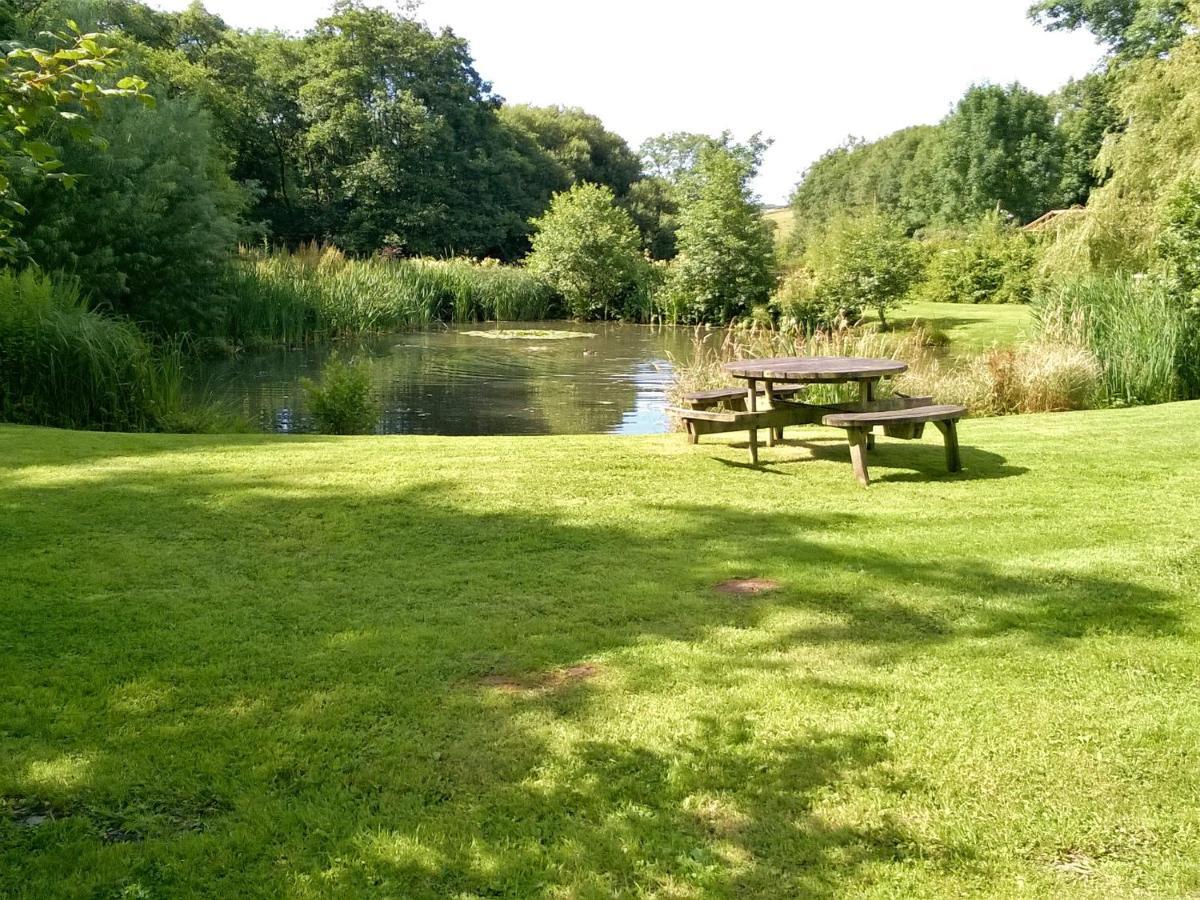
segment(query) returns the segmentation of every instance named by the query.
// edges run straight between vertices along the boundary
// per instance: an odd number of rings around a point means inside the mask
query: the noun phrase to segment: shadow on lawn
[[[960,447],[963,470],[956,473],[947,473],[943,446],[939,443],[881,439],[867,456],[873,483],[888,482],[973,481],[1009,478],[1027,474],[1028,468],[1009,465],[1006,458],[996,453],[968,446]],[[753,465],[748,462],[720,457],[710,457],[725,466],[773,474],[784,474],[784,467],[816,461],[842,463],[852,479],[849,449],[845,439],[819,438],[788,439],[776,444],[776,448],[800,447],[808,451],[808,456],[778,458],[778,449],[760,449],[760,465]],[[742,442],[725,445],[739,451],[747,449],[749,444]],[[908,472],[886,471],[895,467],[913,470]]]
[[[970,863],[963,851],[935,845],[888,820],[859,825],[828,821],[812,811],[819,798],[849,779],[898,795],[911,788],[890,760],[884,729],[787,728],[759,734],[753,720],[720,703],[728,690],[769,674],[835,706],[872,697],[875,687],[797,673],[771,651],[830,644],[861,662],[918,654],[945,642],[1008,632],[1053,642],[1099,629],[1135,633],[1169,632],[1177,624],[1164,596],[1136,585],[1094,577],[1003,574],[981,560],[953,557],[934,563],[815,540],[827,531],[864,526],[851,514],[759,513],[730,507],[667,505],[645,510],[646,521],[670,524],[649,537],[644,524],[582,524],[555,514],[481,505],[448,480],[352,492],[336,484],[298,485],[286,470],[255,476],[159,469],[150,466],[47,485],[5,487],[4,502],[21,523],[3,542],[12,559],[38,560],[0,600],[10,630],[0,678],[7,774],[0,772],[0,790],[10,814],[0,824],[0,860],[20,884],[62,869],[93,893],[141,886],[168,893],[321,891],[524,896],[560,891],[602,895],[690,889],[761,896],[834,895],[866,864],[916,858]],[[672,663],[637,649],[683,643],[703,648],[703,659],[680,676],[704,684],[721,714],[698,708],[668,737],[553,741],[553,723],[581,725],[641,692],[669,703]],[[545,691],[504,693],[487,686],[488,675],[536,676],[593,659],[600,674]],[[753,599],[718,597],[712,590],[734,559],[742,571],[783,581],[780,591]],[[765,630],[756,652],[712,646],[702,639],[720,628]],[[779,611],[811,615],[812,624],[770,625]],[[126,882],[115,883],[104,859],[117,859]],[[897,599],[896,586],[913,586],[921,595]]]

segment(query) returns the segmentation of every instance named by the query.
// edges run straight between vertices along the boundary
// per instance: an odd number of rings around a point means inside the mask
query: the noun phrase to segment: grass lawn
[[[948,336],[950,353],[966,355],[987,349],[996,343],[1003,346],[1014,344],[1031,332],[1032,318],[1030,306],[1016,304],[962,304],[916,301],[903,304],[888,313],[888,323],[902,327],[920,320],[937,328]],[[871,312],[867,315],[872,320],[877,319],[877,313]]]
[[[916,443],[880,440],[869,491],[856,485],[838,434],[797,431],[813,440],[764,451],[763,470],[745,468],[743,447],[681,438],[313,438],[117,435],[0,427],[0,895],[15,897],[602,897],[1195,896],[1200,889],[1200,446],[1200,402],[1157,407],[964,422],[964,475],[945,476],[936,432]],[[751,596],[719,593],[713,585],[737,576],[775,580],[777,590]]]

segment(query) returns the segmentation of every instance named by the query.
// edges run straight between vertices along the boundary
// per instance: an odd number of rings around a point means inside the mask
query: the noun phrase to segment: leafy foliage
[[[379,404],[373,396],[369,373],[364,366],[344,363],[335,358],[323,368],[320,383],[305,378],[302,384],[318,433],[338,435],[364,434],[373,432],[379,414]]]
[[[529,271],[550,283],[563,298],[571,315],[580,318],[615,315],[636,318],[642,313],[648,265],[641,251],[638,231],[628,213],[617,206],[611,188],[583,183],[555,195],[548,211],[534,222],[532,250],[526,262]]]
[[[1029,10],[1030,16],[1051,30],[1075,30],[1083,26],[1120,57],[1159,56],[1176,44],[1186,32],[1188,0],[1039,0]]]
[[[681,184],[681,205],[677,235],[678,255],[671,268],[663,293],[664,304],[673,318],[690,322],[726,322],[767,301],[775,281],[773,234],[752,197],[749,182],[754,168],[744,157],[720,146],[704,146],[694,169]]]
[[[90,124],[101,112],[103,102],[115,97],[139,96],[147,84],[134,76],[127,76],[109,87],[97,77],[114,66],[118,52],[99,33],[42,33],[51,50],[18,45],[0,57],[0,259],[15,257],[24,247],[12,238],[14,218],[26,214],[26,206],[14,196],[13,185],[16,180],[38,183],[57,181],[69,187],[76,183],[76,174],[65,169],[58,148],[51,142],[60,135],[74,142],[89,142],[94,150],[104,145],[93,137]]]
[[[163,332],[186,330],[208,334],[221,314],[220,277],[237,241],[237,219],[244,197],[229,178],[206,116],[193,100],[165,100],[152,109],[128,101],[113,106],[95,129],[108,148],[102,155],[83,145],[67,145],[63,157],[68,168],[84,176],[69,194],[31,185],[32,211],[19,225],[31,257],[47,270],[68,272],[80,278],[90,300]]]
[[[623,198],[641,175],[641,163],[622,137],[606,129],[599,118],[577,107],[512,105],[500,108],[500,119],[507,127],[528,136],[549,158],[557,182],[552,185],[554,191],[566,190],[578,182],[588,182],[609,187],[617,198]]]
[[[918,290],[921,298],[932,302],[973,303],[1026,303],[1032,301],[1036,288],[1036,249],[1033,238],[994,213],[984,217],[971,228],[935,236],[926,243],[930,251],[923,281]]]
[[[815,298],[827,310],[838,309],[842,318],[856,319],[858,311],[865,307],[875,308],[882,323],[886,326],[886,310],[904,297],[920,277],[922,270],[922,259],[917,245],[907,237],[896,221],[878,211],[861,215],[838,219],[807,249],[804,259],[815,280]]]
[[[942,179],[940,221],[951,222],[974,219],[998,207],[1026,222],[1039,215],[1057,198],[1061,175],[1061,146],[1049,100],[1016,84],[1006,88],[993,85],[971,87],[944,125],[944,142],[939,174]]]
[[[929,208],[936,205],[920,187],[932,176],[931,150],[941,139],[941,131],[933,126],[918,126],[902,130],[873,143],[853,139],[829,151],[811,165],[794,191],[791,201],[799,226],[793,234],[800,251],[809,231],[819,230],[839,216],[875,208],[886,210],[902,219],[910,232],[928,223],[932,216]]]

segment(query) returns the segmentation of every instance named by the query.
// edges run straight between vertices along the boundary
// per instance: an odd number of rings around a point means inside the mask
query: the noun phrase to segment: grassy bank
[[[1197,630],[1200,449],[1181,437],[1200,429],[1200,403],[970,422],[963,424],[965,474],[944,476],[938,442],[880,442],[870,491],[855,485],[838,434],[764,451],[765,472],[743,468],[744,449],[718,442],[690,448],[679,436],[457,439],[134,436],[0,427],[0,645],[0,894],[7,896],[871,896],[1174,896],[1200,891],[1200,659]],[[778,590],[753,597],[722,594],[713,585],[737,576],[777,580]]]
[[[1016,304],[974,304],[909,301],[888,312],[889,323],[895,328],[904,329],[921,322],[945,336],[948,350],[954,356],[967,356],[985,350],[994,345],[1012,346],[1033,333],[1032,313],[1029,306]],[[871,312],[868,319],[876,320],[876,314]]]

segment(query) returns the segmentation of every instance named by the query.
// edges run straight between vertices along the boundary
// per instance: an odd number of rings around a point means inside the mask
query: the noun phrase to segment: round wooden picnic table
[[[907,364],[897,360],[872,358],[816,356],[812,357],[788,357],[741,360],[723,365],[722,369],[734,377],[747,380],[748,384],[746,407],[751,413],[757,410],[759,380],[765,383],[765,400],[769,409],[772,405],[772,387],[775,382],[798,383],[860,383],[860,399],[865,403],[874,399],[874,386],[881,378],[901,374],[907,370]],[[768,433],[768,446],[772,446],[783,429],[770,429]],[[757,456],[757,439],[755,431],[751,431],[750,440],[752,458]],[[868,436],[868,447],[874,447],[874,436]]]
[[[735,377],[757,381],[786,381],[795,383],[814,382],[845,382],[874,380],[903,373],[908,369],[907,364],[897,360],[848,357],[817,356],[813,357],[789,357],[742,360],[725,364],[722,368]]]

